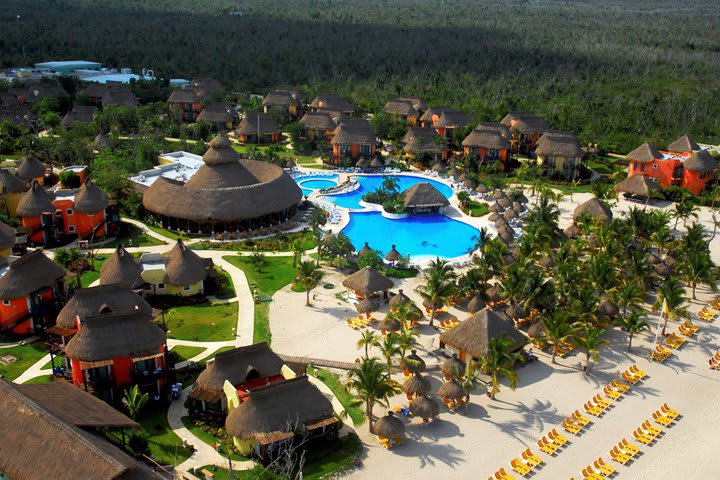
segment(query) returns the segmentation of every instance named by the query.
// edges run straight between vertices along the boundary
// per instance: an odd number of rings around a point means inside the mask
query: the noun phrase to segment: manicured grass
[[[178,355],[178,362],[185,361],[190,359],[201,353],[206,349],[202,347],[198,347],[182,345],[178,345],[171,349]]]
[[[151,230],[156,233],[157,233],[174,241],[180,238],[187,238],[186,236],[182,236],[172,231],[163,228],[150,225],[146,224],[147,228]]]
[[[92,262],[88,256],[86,259],[92,267],[94,264],[94,269],[85,272],[81,274],[80,279],[82,287],[87,288],[95,281],[99,278],[100,273],[99,273],[102,266],[107,257],[108,256],[103,256],[103,259],[97,259],[97,254]]]
[[[234,472],[233,478],[237,480],[282,480],[282,478],[270,472],[261,466],[257,466],[250,470],[242,470]],[[198,468],[195,473],[198,478],[203,478],[202,470],[206,470],[212,472],[214,475],[214,480],[230,480],[231,478],[228,469],[218,467],[214,465],[209,465]]]
[[[189,458],[192,452],[183,446],[183,442],[171,429],[167,421],[167,409],[155,407],[148,407],[144,410],[142,410],[137,420],[142,426],[149,438],[148,439],[151,456],[156,462],[162,465],[176,465],[184,461]]]
[[[52,376],[50,375],[45,375],[37,377],[35,377],[23,383],[25,384],[47,384],[52,383]]]
[[[236,296],[236,292],[231,277],[225,270],[218,268],[220,274],[224,280],[225,284],[225,292],[220,295],[215,295],[219,299],[228,299],[232,298]]]
[[[0,357],[7,355],[15,356],[16,360],[8,365],[0,364],[0,378],[8,381],[12,381],[19,377],[22,373],[38,361],[44,356],[48,354],[47,348],[43,342],[35,342],[28,345],[0,349]]]
[[[294,150],[283,147],[277,154],[278,157],[286,160],[293,159],[297,164],[305,166],[315,164],[315,157],[307,155],[296,154]],[[233,143],[233,148],[238,152],[243,154],[247,152],[249,146]],[[261,153],[269,149],[267,145],[256,146]]]
[[[347,389],[338,375],[324,369],[308,367],[307,373],[321,380],[324,384],[328,386],[338,400],[343,406],[356,427],[364,423],[366,418],[361,405],[353,405],[356,399],[354,395]]]
[[[592,191],[591,184],[585,184],[579,185],[575,188],[574,188],[568,184],[562,184],[553,182],[545,181],[544,184],[553,189],[559,190],[565,194],[574,193],[588,193]],[[532,188],[532,182],[528,181],[518,180],[520,179],[513,178],[511,181],[512,183],[525,185],[527,189],[528,188]]]
[[[265,238],[253,240],[242,240],[220,243],[212,243],[208,241],[203,241],[192,244],[190,248],[199,249],[225,250],[232,251],[253,251],[258,250],[264,252],[288,252],[293,250],[293,243],[298,240],[303,250],[309,250],[315,247],[316,243],[314,238],[312,232],[296,232],[294,233],[281,233]]]
[[[128,234],[118,238],[108,243],[102,245],[102,248],[115,248],[120,243],[127,247],[154,246],[163,244],[161,241],[149,235],[133,224],[126,223],[123,228]]]
[[[295,269],[292,264],[292,257],[266,257],[266,263],[261,272],[256,271],[250,256],[225,256],[224,259],[245,272],[249,284],[254,285],[259,298],[270,297],[279,289],[291,283],[296,274]],[[269,322],[269,302],[260,302],[255,305],[254,332],[253,340],[255,343],[265,341],[271,343],[271,334]]]
[[[222,441],[222,440],[208,433],[195,424],[188,416],[183,416],[181,420],[184,426],[194,435],[208,445],[212,446],[216,443],[220,444],[218,451],[219,454],[226,458],[228,457],[228,451],[227,446]],[[246,461],[248,458],[233,452],[231,456],[233,461]]]
[[[207,341],[219,341],[234,340],[234,335],[232,330],[237,324],[238,306],[236,301],[228,304],[212,303],[175,307],[168,310],[165,315],[171,338],[182,340]]]
[[[463,212],[473,217],[478,217],[483,216],[489,213],[489,208],[487,204],[483,202],[479,202],[468,200],[465,207],[461,208]]]

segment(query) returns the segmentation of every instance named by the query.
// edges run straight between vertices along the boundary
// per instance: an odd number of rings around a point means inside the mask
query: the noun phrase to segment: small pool
[[[306,197],[316,190],[320,190],[337,186],[338,174],[318,175],[309,175],[295,178],[296,183],[300,186],[303,193]]]
[[[395,244],[398,251],[405,256],[410,255],[412,259],[418,256],[437,256],[443,258],[451,258],[465,255],[471,252],[477,240],[478,230],[467,224],[450,218],[442,214],[426,215],[413,215],[403,219],[396,220],[385,218],[378,212],[352,212],[347,226],[342,230],[350,239],[356,250],[361,249],[367,241],[372,249],[379,250],[385,255]]]
[[[335,195],[329,195],[323,198],[327,201],[340,207],[351,209],[359,209],[363,208],[359,203],[365,194],[373,191],[382,186],[385,175],[370,175],[366,176],[353,176],[352,179],[360,185],[356,190],[346,193]],[[399,191],[403,191],[418,183],[425,182],[429,182],[443,194],[446,198],[450,198],[453,193],[453,189],[444,183],[425,178],[408,175],[394,175],[397,178]]]

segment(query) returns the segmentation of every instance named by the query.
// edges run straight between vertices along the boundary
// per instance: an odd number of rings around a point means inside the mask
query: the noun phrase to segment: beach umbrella
[[[526,317],[526,313],[522,306],[513,304],[508,307],[505,312],[511,319],[515,320],[519,320]]]
[[[654,269],[657,275],[661,277],[666,278],[670,277],[672,274],[672,268],[670,268],[667,264],[663,262],[664,263],[659,263],[655,265],[654,264]]]
[[[574,209],[573,216],[574,223],[582,215],[588,215],[594,219],[607,224],[613,217],[612,211],[605,205],[600,202],[597,198],[594,197]]]
[[[373,431],[377,436],[388,439],[392,438],[393,439],[401,438],[405,433],[405,425],[403,421],[394,415],[394,412],[388,411],[387,415],[380,418],[373,424]]]
[[[368,298],[365,298],[359,302],[356,306],[357,311],[360,313],[369,313],[377,311],[379,307],[378,303]]]
[[[499,237],[502,241],[507,244],[511,243],[514,239],[514,237],[513,235],[508,233],[509,232],[502,232]]]
[[[385,166],[384,162],[379,158],[377,157],[375,157],[370,164],[371,167],[374,168],[381,168]]]
[[[467,179],[462,183],[463,187],[470,189],[474,189],[476,187],[476,183],[471,179]]]
[[[528,200],[526,196],[522,193],[520,193],[516,198],[515,200],[520,203],[524,204],[528,203]]]
[[[490,192],[490,189],[485,184],[481,183],[477,186],[476,191],[477,193],[482,194],[486,194]]]
[[[499,199],[498,198],[497,203],[504,209],[506,209],[512,206],[512,202],[506,197],[503,197]]]
[[[656,265],[662,262],[662,260],[658,256],[653,253],[649,253],[646,257],[646,262],[650,265]]]
[[[421,418],[425,421],[439,415],[439,406],[437,402],[431,398],[425,395],[423,395],[412,400],[409,407],[410,411],[413,415]]]
[[[528,332],[528,336],[532,339],[537,339],[545,337],[546,332],[544,324],[539,321],[529,327]]]
[[[460,174],[460,170],[454,166],[447,171],[447,175],[453,177],[457,179]]]
[[[401,322],[397,319],[386,316],[383,320],[378,323],[377,328],[383,332],[392,331],[399,331],[402,327]]]
[[[526,210],[525,206],[521,203],[516,201],[512,205],[513,212],[514,211],[519,214]]]
[[[412,303],[412,300],[404,294],[403,289],[399,289],[398,294],[393,296],[389,301],[389,305],[392,310],[396,310],[399,305],[410,304]]]
[[[499,290],[497,286],[492,286],[486,290],[486,295],[489,301],[495,303],[496,303],[502,300],[502,298]]]
[[[416,373],[407,379],[404,383],[402,387],[403,392],[411,399],[414,397],[426,395],[431,392],[431,386],[430,381],[426,378]]]
[[[432,170],[438,173],[443,173],[447,170],[446,169],[445,165],[439,162],[440,163],[436,163],[432,168]]]
[[[606,316],[611,318],[619,316],[619,308],[612,302],[606,299],[602,299],[598,304],[596,311]]]
[[[500,189],[496,189],[492,196],[493,201],[494,200],[498,200],[504,198],[506,198],[506,195],[504,191]]]
[[[574,223],[564,230],[564,232],[568,237],[572,238],[576,238],[580,236],[581,234],[580,228],[575,224]]]
[[[493,203],[488,208],[490,212],[501,212],[504,210],[502,206],[501,206],[497,203]]]
[[[418,354],[417,356],[417,351],[413,349],[410,354],[401,359],[400,363],[400,367],[402,368],[406,375],[410,373],[418,373],[422,372],[426,370],[426,364],[422,358]]]
[[[402,259],[403,257],[397,250],[395,244],[393,244],[391,249],[385,256],[385,260],[393,262],[395,262]]]
[[[290,169],[295,168],[296,166],[295,162],[291,159],[290,159],[286,162],[285,167],[285,168]]]
[[[358,256],[362,256],[367,253],[373,251],[371,247],[369,246],[369,242],[365,242],[364,246],[362,247],[358,253]]]
[[[512,219],[517,218],[517,214],[514,210],[510,209],[506,210],[503,215],[505,219]]]
[[[445,305],[441,302],[438,302],[433,304],[428,298],[423,301],[423,305],[426,309],[431,310],[436,310],[440,309]]]
[[[440,367],[441,372],[444,376],[446,380],[455,379],[461,378],[464,374],[466,369],[466,363],[458,359],[457,354],[453,353],[452,357],[449,358],[442,363]]]
[[[442,398],[448,400],[455,400],[453,401],[461,400],[465,396],[465,392],[461,384],[454,380],[444,383],[438,390],[438,395]]]
[[[666,255],[663,259],[663,261],[666,265],[672,269],[673,268],[677,265],[677,261],[672,256],[668,255]]]
[[[486,307],[485,301],[479,295],[475,295],[470,301],[467,306],[468,312],[472,314],[476,313]]]
[[[542,267],[547,269],[548,268],[552,268],[554,264],[552,257],[548,254],[544,254],[537,262],[537,264]]]
[[[364,157],[362,158],[355,163],[356,167],[361,168],[368,168],[366,167],[370,166],[370,162],[365,158]]]
[[[501,218],[499,214],[497,212],[493,212],[488,216],[488,220],[492,222],[494,222],[500,218]]]

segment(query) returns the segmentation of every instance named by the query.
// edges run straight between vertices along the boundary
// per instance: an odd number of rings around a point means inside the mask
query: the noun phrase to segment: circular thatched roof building
[[[32,187],[21,195],[17,208],[17,215],[24,217],[38,217],[44,213],[51,213],[56,210],[52,202],[54,198],[54,194],[47,192],[37,181],[33,181]]]
[[[107,207],[109,203],[109,198],[108,194],[95,185],[90,178],[87,178],[81,187],[77,191],[74,198],[74,209],[77,211],[82,213],[93,214],[104,211]]]
[[[18,177],[12,174],[6,169],[2,168],[4,169],[0,169],[0,194],[18,193],[25,192],[28,188],[28,184],[26,183]]]
[[[393,244],[391,249],[385,256],[385,260],[393,262],[395,262],[404,258],[402,254],[400,254],[396,248],[396,245]]]
[[[416,373],[405,381],[402,387],[403,392],[407,395],[411,397],[426,395],[430,393],[431,389],[431,385],[429,380],[421,375]]]
[[[161,220],[162,227],[177,230],[210,232],[216,230],[245,230],[281,223],[293,216],[302,197],[302,191],[288,174],[280,167],[270,163],[240,158],[239,154],[233,149],[230,141],[224,134],[220,134],[209,143],[210,147],[203,156],[204,165],[185,183],[162,177],[158,178],[143,194],[143,206]]]
[[[114,253],[105,261],[100,270],[100,277],[99,282],[101,285],[114,284],[120,284],[133,289],[142,287],[145,282],[141,278],[141,267],[132,255],[125,250],[122,244],[118,244]]]
[[[16,240],[16,233],[15,229],[4,223],[0,221],[0,250],[4,250],[12,248],[15,244]]]
[[[368,266],[343,279],[342,285],[360,295],[365,296],[378,292],[386,291],[393,287],[393,281],[386,277],[370,266]]]
[[[58,315],[56,323],[60,327],[68,329],[76,329],[78,320],[82,325],[86,317],[98,315],[103,308],[108,307],[113,311],[120,312],[127,312],[138,310],[144,315],[148,316],[152,315],[152,308],[143,298],[125,286],[118,284],[110,284],[76,289],[73,296],[63,308]]]

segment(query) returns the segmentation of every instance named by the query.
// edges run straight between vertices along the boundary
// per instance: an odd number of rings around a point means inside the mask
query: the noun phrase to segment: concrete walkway
[[[38,377],[52,374],[52,369],[43,369],[42,367],[50,361],[50,354],[47,354],[35,363],[13,381],[13,383],[20,384],[24,383],[34,378]]]

